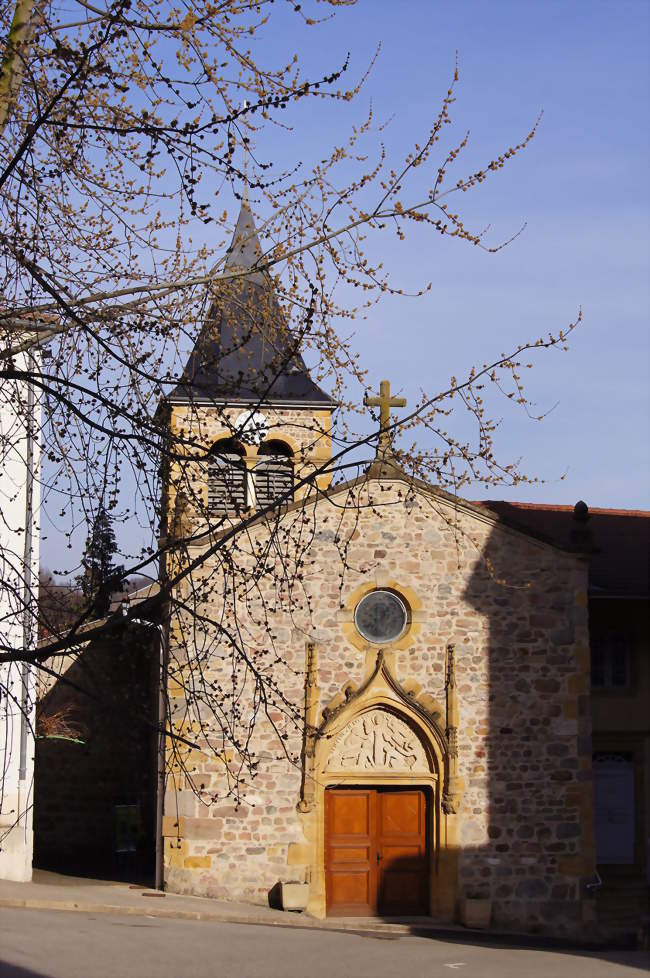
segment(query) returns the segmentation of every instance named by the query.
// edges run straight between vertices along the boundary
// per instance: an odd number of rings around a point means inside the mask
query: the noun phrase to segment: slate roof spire
[[[300,353],[298,339],[288,326],[268,272],[256,268],[264,254],[248,201],[246,197],[242,202],[232,241],[227,253],[222,284],[217,285],[215,298],[178,385],[169,399],[173,401],[209,401],[252,404],[261,401],[272,403],[289,402],[298,406],[329,406],[332,399],[313,382]]]
[[[263,254],[254,220],[246,193],[242,201],[239,215],[231,243],[227,251],[225,267],[226,272],[241,270],[252,269],[258,264]],[[248,279],[256,284],[264,286],[269,281],[262,271],[251,271]]]

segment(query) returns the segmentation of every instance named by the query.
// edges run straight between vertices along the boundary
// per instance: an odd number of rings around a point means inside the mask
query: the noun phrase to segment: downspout
[[[159,639],[159,676],[158,721],[157,769],[156,798],[155,841],[155,889],[164,891],[164,847],[163,826],[165,783],[165,767],[166,739],[165,734],[167,715],[167,680],[168,658],[168,622],[167,605],[165,605],[164,625],[158,625]]]
[[[23,562],[24,577],[23,584],[23,649],[26,654],[31,647],[33,631],[31,617],[33,610],[32,587],[33,572],[32,563],[33,531],[34,454],[34,409],[35,401],[33,384],[27,383],[27,413],[25,527]],[[23,661],[21,668],[21,716],[19,770],[19,781],[25,781],[27,772],[27,746],[29,738],[29,729],[28,714],[31,671],[28,661]],[[33,368],[34,362],[33,357],[28,355],[28,365]]]

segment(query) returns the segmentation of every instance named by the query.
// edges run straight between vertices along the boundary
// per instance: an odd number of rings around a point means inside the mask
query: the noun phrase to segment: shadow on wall
[[[55,732],[58,726],[68,733],[38,737],[36,747],[34,806],[34,867],[80,876],[125,880],[148,884],[154,873],[156,756],[155,713],[157,694],[157,652],[152,646],[151,633],[137,629],[114,640],[90,644],[40,702],[38,728]]]
[[[460,715],[459,750],[466,781],[459,831],[459,896],[489,897],[492,901],[492,927],[581,937],[594,932],[595,910],[585,888],[594,871],[587,595],[587,560],[502,529],[493,530],[463,597],[489,625],[489,635],[484,648],[475,648],[460,630],[455,652]],[[488,694],[487,716],[480,705]]]

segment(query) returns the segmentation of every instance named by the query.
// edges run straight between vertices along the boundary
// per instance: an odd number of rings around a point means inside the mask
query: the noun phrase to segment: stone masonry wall
[[[263,525],[255,526],[236,551],[236,600],[228,586],[224,607],[223,565],[215,558],[202,570],[203,612],[238,629],[257,668],[270,674],[300,717],[304,694],[305,641],[312,638],[318,643],[320,709],[349,682],[361,683],[367,666],[367,650],[350,639],[349,597],[362,585],[388,586],[411,593],[413,613],[408,641],[393,653],[394,672],[401,684],[412,678],[444,703],[445,645],[455,641],[459,712],[459,764],[466,786],[458,818],[459,862],[458,895],[491,895],[495,926],[553,933],[578,933],[584,924],[579,880],[593,872],[586,563],[507,528],[476,507],[455,506],[429,491],[411,491],[405,482],[370,482],[288,511],[276,527],[278,543],[258,581],[251,585],[254,556],[270,531]],[[242,784],[239,805],[228,794],[238,767],[230,747],[188,755],[195,792],[175,764],[166,799],[166,880],[170,890],[263,904],[276,881],[303,878],[306,869],[290,856],[304,840],[296,809],[300,790],[302,732],[281,706],[270,702],[267,718],[258,713],[250,743],[259,763],[256,776]],[[235,737],[244,743],[253,706],[250,669],[233,672],[231,659],[219,643],[199,642],[204,678],[224,691],[223,708]],[[170,683],[176,725],[198,737],[210,730],[209,716],[200,704],[189,702],[179,683]],[[177,669],[184,670],[179,638],[191,622],[178,616],[171,631]],[[228,691],[238,687],[237,710]],[[286,587],[286,567],[294,586]]]
[[[37,738],[34,795],[35,867],[81,875],[131,878],[150,882],[154,866],[154,825],[156,770],[155,735],[158,651],[149,631],[136,630],[118,642],[108,640],[90,644],[70,663],[61,680],[52,684],[39,703],[39,723],[62,716],[77,737],[68,740],[59,736]],[[117,854],[116,805],[137,805],[140,825],[135,853]]]
[[[243,406],[225,407],[218,412],[213,407],[173,405],[170,420],[171,435],[180,436],[181,452],[190,431],[195,442],[186,462],[175,461],[166,489],[165,506],[169,515],[174,513],[177,493],[182,491],[189,501],[194,513],[196,526],[205,525],[205,508],[207,504],[207,461],[199,461],[202,446],[206,453],[219,440],[232,437],[237,431],[236,423],[241,416],[246,416],[250,410]],[[331,410],[281,409],[265,406],[263,412],[268,424],[267,439],[283,441],[292,451],[296,481],[308,477],[331,458]],[[251,472],[257,462],[257,446],[253,443],[241,442],[245,452],[244,462]],[[316,479],[319,489],[328,489],[332,479],[331,471],[326,471]],[[296,499],[308,492],[307,486],[297,489]]]

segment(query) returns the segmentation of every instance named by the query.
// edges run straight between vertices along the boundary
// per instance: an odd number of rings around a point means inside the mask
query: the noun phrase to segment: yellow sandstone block
[[[584,644],[574,645],[574,652],[577,666],[579,670],[586,673],[590,673],[590,665],[591,659],[589,646]]]
[[[188,869],[201,868],[209,868],[211,864],[211,857],[206,855],[204,856],[192,856],[184,858],[184,868]]]
[[[183,869],[187,851],[187,844],[183,842],[178,842],[174,839],[165,839],[165,863],[169,868],[178,869]]]
[[[185,696],[185,687],[179,682],[175,679],[170,679],[168,686],[168,696],[172,698],[181,698]]]
[[[573,699],[569,699],[562,704],[562,714],[565,719],[577,719],[577,702]]]
[[[289,866],[304,865],[309,864],[312,860],[312,847],[304,843],[290,843],[288,847],[287,864]]]
[[[163,816],[162,834],[164,837],[183,838],[185,834],[185,818],[170,815]]]
[[[568,692],[575,695],[586,694],[589,690],[589,678],[586,673],[578,673],[580,674],[575,674],[569,677],[568,682]]]
[[[568,876],[578,877],[589,874],[593,868],[590,860],[581,855],[561,857],[558,860],[558,870],[560,874]]]
[[[583,793],[581,788],[572,787],[567,789],[565,796],[565,806],[570,808],[573,807],[582,807]]]

